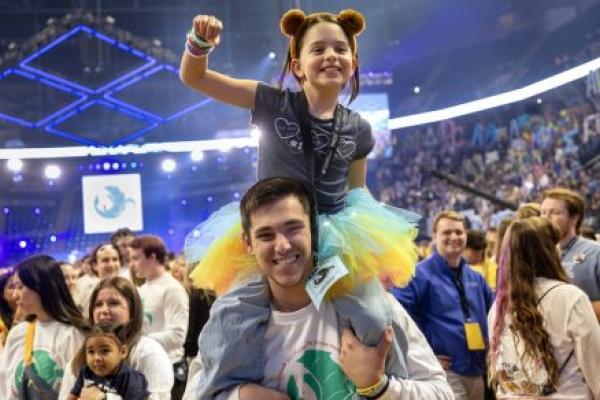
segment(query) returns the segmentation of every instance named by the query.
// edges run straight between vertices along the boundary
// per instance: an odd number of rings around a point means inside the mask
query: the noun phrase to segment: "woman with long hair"
[[[121,326],[123,339],[128,349],[126,360],[130,367],[145,375],[148,382],[148,390],[150,394],[149,400],[167,400],[171,398],[171,391],[174,381],[172,366],[167,354],[159,343],[141,334],[143,322],[143,307],[137,289],[131,281],[122,277],[116,276],[101,281],[94,289],[91,295],[89,310],[89,320],[96,324],[110,324],[116,326]],[[60,393],[59,399],[67,399],[76,379],[77,372],[68,367],[63,378],[64,385]],[[83,392],[79,399],[98,398],[102,393],[96,388],[92,387],[85,391],[89,397],[84,397]]]
[[[525,219],[516,219],[510,225],[503,240],[500,258],[496,301],[489,314],[490,335],[489,368],[489,379],[499,398],[510,398],[515,395],[567,399],[600,399],[600,329],[588,297],[578,288],[571,284],[561,265],[556,246],[560,237],[559,231],[548,221],[538,216]]]
[[[15,326],[10,330],[0,362],[0,392],[4,399],[16,399],[20,391],[28,388],[27,382],[36,381],[34,386],[43,388],[44,392],[58,394],[62,380],[62,372],[81,344],[87,325],[74,302],[66,285],[59,263],[51,257],[44,255],[38,255],[26,259],[16,266],[15,281],[15,290],[17,304],[26,316],[26,321]],[[26,351],[26,342],[30,350]]]

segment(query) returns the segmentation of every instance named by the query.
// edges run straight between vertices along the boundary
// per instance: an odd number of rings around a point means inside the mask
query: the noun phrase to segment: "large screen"
[[[360,113],[362,117],[366,119],[370,124],[376,141],[373,151],[369,154],[369,158],[390,158],[393,154],[393,147],[391,141],[391,133],[388,127],[388,122],[390,115],[388,97],[387,93],[361,93],[348,107]]]
[[[83,213],[84,221],[84,230],[85,234],[109,233],[121,228],[126,227],[135,231],[143,230],[143,216],[142,203],[141,180],[139,174],[118,174],[116,175],[106,175],[84,176],[82,180]]]

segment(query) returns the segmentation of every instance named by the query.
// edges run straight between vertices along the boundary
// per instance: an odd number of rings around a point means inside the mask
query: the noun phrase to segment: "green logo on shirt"
[[[64,371],[58,367],[47,351],[43,350],[33,350],[33,367],[38,376],[51,387],[53,387],[55,382],[62,379]],[[23,360],[18,365],[15,374],[15,386],[20,389],[23,378],[24,368]]]
[[[305,367],[306,371],[303,377],[303,382],[312,389],[317,400],[342,400],[351,399],[355,393],[355,387],[345,374],[341,368],[331,357],[331,353],[320,350],[308,350],[297,360]],[[287,386],[287,393],[292,400],[302,400],[297,382],[293,376],[290,376]]]

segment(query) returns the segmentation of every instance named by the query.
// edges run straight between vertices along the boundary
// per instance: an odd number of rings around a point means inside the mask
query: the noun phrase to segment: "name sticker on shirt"
[[[308,294],[316,308],[319,309],[323,299],[330,287],[343,277],[348,274],[348,269],[340,258],[340,257],[336,255],[325,260],[315,267],[315,268],[311,273],[305,285]]]

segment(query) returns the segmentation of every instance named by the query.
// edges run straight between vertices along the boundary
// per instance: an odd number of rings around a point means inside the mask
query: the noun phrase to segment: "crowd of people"
[[[253,122],[261,128],[258,180],[237,203],[226,205],[200,224],[186,240],[185,257],[170,255],[161,237],[121,229],[72,266],[48,255],[31,256],[8,269],[0,279],[1,352],[0,359],[0,394],[7,399],[57,399],[80,400],[119,399],[432,399],[600,399],[600,243],[582,236],[586,210],[597,206],[593,182],[584,175],[576,146],[597,134],[581,135],[580,116],[571,109],[539,118],[527,114],[510,121],[507,128],[476,122],[469,140],[453,121],[426,128],[423,141],[417,134],[405,137],[415,143],[400,145],[399,158],[417,150],[404,169],[377,169],[379,200],[366,190],[366,158],[375,143],[369,125],[359,114],[337,103],[341,90],[349,84],[354,99],[359,90],[357,37],[365,27],[364,16],[355,10],[305,15],[301,10],[289,10],[281,19],[281,30],[289,39],[289,54],[283,71],[294,76],[302,90],[295,93],[254,81],[231,78],[209,68],[207,55],[219,44],[223,23],[212,15],[194,17],[181,64],[181,79],[190,87],[223,102],[251,110]],[[443,187],[429,187],[422,168],[448,171],[520,206],[515,214],[492,225],[484,204],[481,210],[470,197],[453,195]],[[421,211],[430,221],[430,240],[417,240],[418,216],[411,211]],[[459,210],[472,207],[488,231],[480,231]],[[584,195],[556,184],[576,183]],[[400,201],[408,210],[390,207]]]
[[[434,177],[430,171],[442,171],[472,187],[512,204],[537,201],[542,192],[554,185],[578,190],[590,205],[584,218],[585,225],[600,229],[600,181],[595,170],[586,165],[598,151],[600,140],[600,115],[584,103],[568,107],[554,104],[522,112],[512,109],[487,118],[482,117],[476,121],[448,121],[407,130],[395,136],[395,156],[391,161],[380,162],[374,174],[373,188],[384,202],[412,209],[428,220],[439,211],[448,208],[473,211],[479,218],[483,227],[496,225],[498,221],[491,217],[506,207],[480,197],[462,188],[458,188],[439,177]]]

